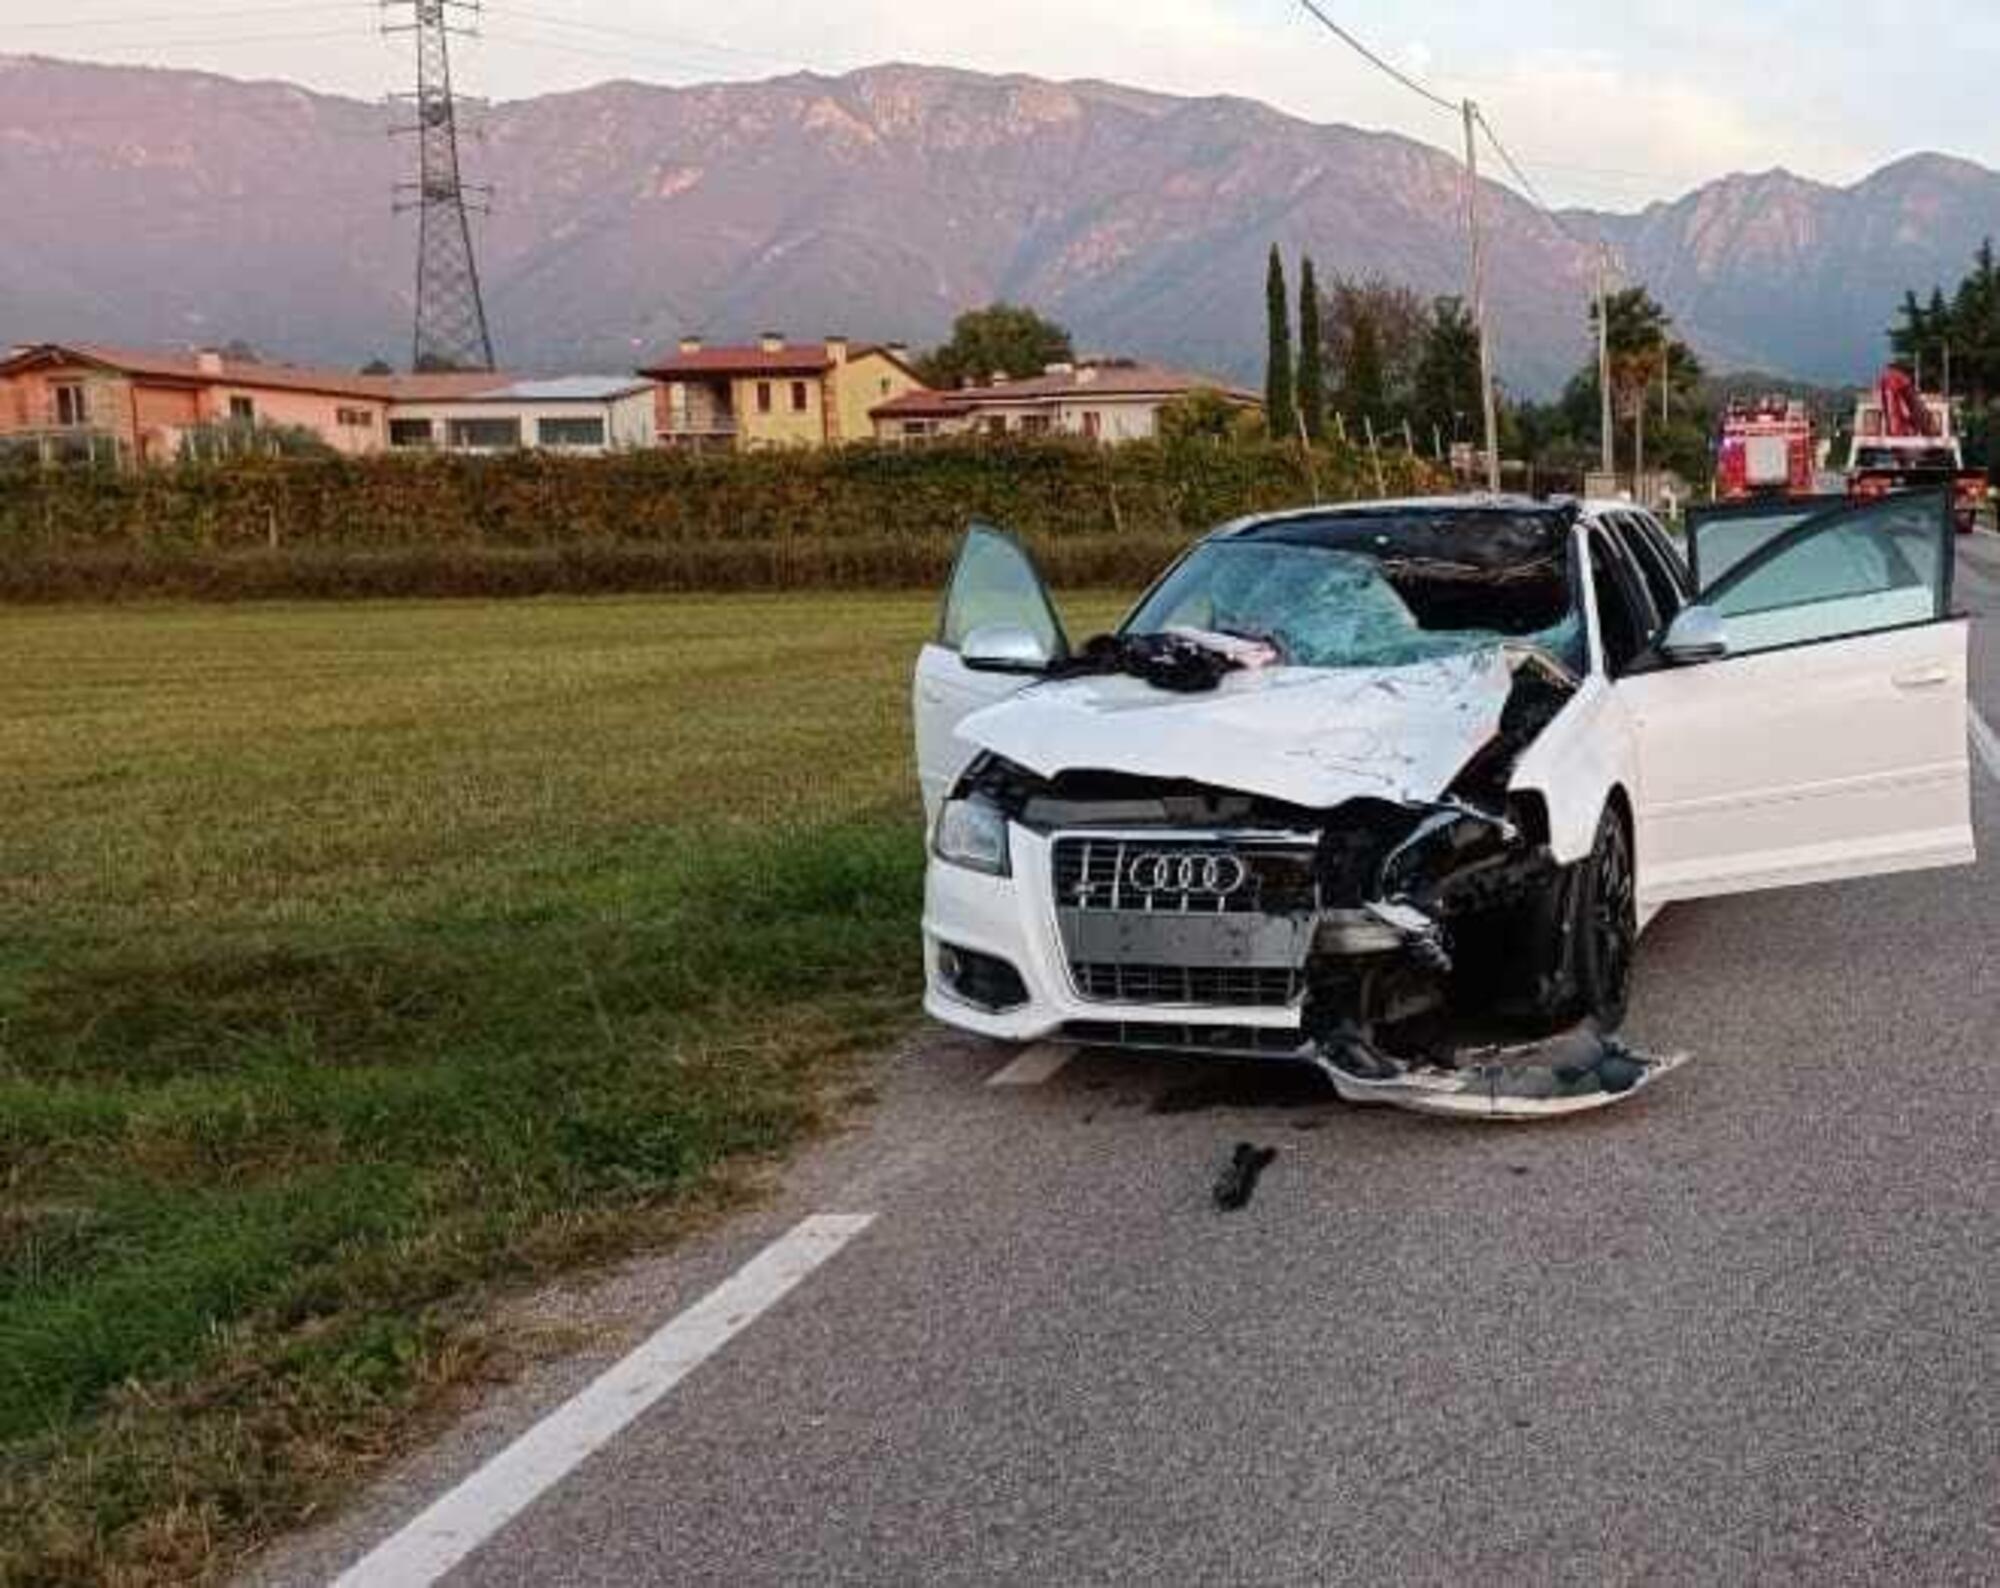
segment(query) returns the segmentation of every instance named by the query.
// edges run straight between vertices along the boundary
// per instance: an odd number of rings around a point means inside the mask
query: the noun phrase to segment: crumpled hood
[[[1041,684],[965,718],[956,730],[963,739],[1044,776],[1082,769],[1193,781],[1313,808],[1326,808],[1362,796],[1410,803],[1437,800],[1475,752],[1497,733],[1512,677],[1504,651],[1497,647],[1403,667],[1336,670],[1280,666],[1229,674],[1214,692],[1173,694],[1126,675],[1092,676]]]

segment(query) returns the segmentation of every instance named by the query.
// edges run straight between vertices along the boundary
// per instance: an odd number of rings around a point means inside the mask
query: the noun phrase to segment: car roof
[[[1251,538],[1266,530],[1281,530],[1288,526],[1322,522],[1334,527],[1347,520],[1394,517],[1418,520],[1426,518],[1462,517],[1488,513],[1517,519],[1526,516],[1565,518],[1576,515],[1578,503],[1570,497],[1533,498],[1524,495],[1479,493],[1448,496],[1413,497],[1347,501],[1246,515],[1219,526],[1209,538]]]

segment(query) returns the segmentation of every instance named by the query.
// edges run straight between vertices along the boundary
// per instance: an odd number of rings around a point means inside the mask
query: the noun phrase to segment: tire
[[[1608,1032],[1618,1029],[1626,1016],[1638,933],[1635,872],[1631,839],[1625,820],[1615,807],[1607,807],[1600,819],[1592,851],[1574,888],[1571,924],[1575,1000],[1580,1013]]]

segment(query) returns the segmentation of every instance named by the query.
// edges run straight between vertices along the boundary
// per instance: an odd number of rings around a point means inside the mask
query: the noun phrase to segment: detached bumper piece
[[[1390,1105],[1425,1114],[1491,1120],[1528,1120],[1591,1112],[1631,1098],[1688,1061],[1689,1054],[1652,1055],[1640,1053],[1586,1023],[1536,1043],[1464,1049],[1449,1065],[1413,1062],[1387,1056],[1360,1037],[1337,1038],[1316,1050],[1310,1057],[1342,1099],[1350,1103]]]

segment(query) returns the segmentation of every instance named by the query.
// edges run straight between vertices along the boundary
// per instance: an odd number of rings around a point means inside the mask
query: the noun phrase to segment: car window
[[[1736,565],[1706,589],[1702,599],[1724,618],[1730,654],[1742,654],[1931,621],[1948,614],[1953,544],[1949,495],[1928,491],[1894,496],[1808,518]]]
[[[1734,503],[1691,507],[1688,514],[1687,549],[1692,578],[1697,588],[1711,587],[1732,569],[1807,520],[1849,505],[1843,495],[1796,498],[1784,497],[1749,503]]]
[[[1678,609],[1681,596],[1670,572],[1657,561],[1657,555],[1646,542],[1644,533],[1629,514],[1613,514],[1606,521],[1606,525],[1628,569],[1643,585],[1647,603],[1650,607],[1649,638],[1656,638]]]
[[[984,626],[1011,625],[1027,629],[1040,640],[1047,656],[1061,656],[1068,650],[1062,629],[1037,569],[1023,548],[1004,532],[977,523],[969,529],[949,585],[940,624],[939,643],[953,650],[961,649],[967,636]]]
[[[1622,570],[1622,560],[1602,530],[1590,536],[1591,575],[1597,610],[1599,633],[1607,670],[1614,677],[1624,674],[1649,644],[1652,613],[1639,603]]]
[[[1663,620],[1668,623],[1690,596],[1685,566],[1661,527],[1647,515],[1633,512],[1621,516],[1627,532],[1627,545]]]

